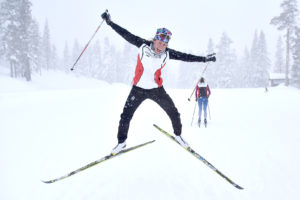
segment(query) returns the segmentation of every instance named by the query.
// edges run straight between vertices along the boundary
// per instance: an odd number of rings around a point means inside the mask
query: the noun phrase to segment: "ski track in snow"
[[[9,78],[0,74],[0,161],[1,165],[0,176],[0,199],[11,200],[19,199],[44,200],[61,199],[65,200],[98,199],[112,200],[155,199],[170,199],[253,200],[266,200],[299,199],[300,194],[298,185],[300,162],[299,135],[300,93],[299,89],[282,87],[270,88],[266,94],[263,88],[249,89],[212,89],[212,94],[209,102],[211,118],[208,122],[208,128],[197,128],[197,109],[192,127],[191,123],[195,101],[186,101],[193,89],[187,90],[166,89],[180,112],[183,126],[183,138],[202,156],[233,181],[246,189],[241,191],[235,188],[217,174],[154,128],[152,124],[157,124],[168,132],[173,133],[169,118],[154,101],[146,100],[137,110],[131,123],[127,143],[128,147],[155,139],[154,143],[105,162],[57,183],[45,184],[40,181],[56,178],[102,157],[108,154],[117,142],[116,136],[119,118],[131,87],[120,84],[109,84],[99,81],[56,72],[47,72],[43,77],[35,76],[31,83]]]

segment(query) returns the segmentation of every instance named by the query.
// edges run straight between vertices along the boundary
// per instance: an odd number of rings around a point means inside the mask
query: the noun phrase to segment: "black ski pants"
[[[120,143],[124,142],[127,138],[130,122],[136,110],[141,104],[145,99],[150,99],[157,103],[167,114],[171,120],[175,135],[181,135],[182,123],[181,125],[180,115],[171,98],[166,92],[163,87],[156,88],[152,89],[145,89],[135,86],[133,86],[127,99],[123,110],[119,124],[118,133],[118,142]]]

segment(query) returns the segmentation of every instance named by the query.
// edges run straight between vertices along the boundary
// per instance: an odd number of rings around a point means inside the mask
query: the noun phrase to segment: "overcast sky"
[[[102,20],[100,15],[108,8],[114,22],[122,26],[131,32],[143,38],[148,39],[152,38],[159,27],[165,27],[171,30],[173,34],[172,40],[169,44],[171,48],[182,51],[200,53],[205,53],[209,38],[212,38],[215,44],[218,43],[223,32],[226,32],[229,37],[233,40],[233,46],[240,55],[246,45],[250,48],[252,43],[254,32],[256,30],[265,32],[271,59],[274,57],[273,53],[277,39],[280,33],[275,26],[269,24],[273,16],[278,16],[281,11],[280,5],[283,0],[193,0],[155,0],[151,1],[135,0],[31,0],[32,4],[33,15],[39,22],[42,29],[47,18],[48,20],[52,40],[61,52],[66,40],[71,46],[75,38],[82,43],[86,43],[94,32]],[[116,45],[125,43],[104,23],[96,37],[99,39],[108,36]]]

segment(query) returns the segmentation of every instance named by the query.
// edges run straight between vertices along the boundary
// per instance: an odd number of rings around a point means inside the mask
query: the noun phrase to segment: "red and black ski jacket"
[[[198,83],[196,87],[196,92],[195,94],[197,100],[199,98],[202,97],[208,98],[210,96],[211,92],[208,84],[204,83]]]

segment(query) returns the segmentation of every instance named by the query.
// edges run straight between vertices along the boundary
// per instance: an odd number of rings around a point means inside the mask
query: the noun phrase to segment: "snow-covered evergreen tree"
[[[71,55],[71,61],[72,65],[73,65],[79,56],[80,54],[80,48],[79,43],[77,39],[75,39],[73,43],[73,45]],[[80,64],[80,62],[78,62],[76,68],[79,68]]]
[[[217,59],[217,63],[210,63],[208,67],[207,67],[205,71],[204,76],[206,79],[206,80],[210,85],[212,87],[214,86],[217,79],[216,75],[216,71],[215,69],[218,62],[218,55],[216,55]],[[211,54],[215,52],[215,45],[212,39],[210,38],[207,45],[206,55]]]
[[[251,62],[250,68],[248,71],[250,75],[249,80],[249,86],[252,87],[266,87],[268,82],[270,67],[270,61],[268,56],[267,45],[265,35],[263,31],[262,30],[259,36],[258,35],[256,30],[255,32],[252,45],[250,54],[251,58],[250,64]]]
[[[253,38],[252,45],[250,50],[251,62],[252,65],[256,65],[258,62],[258,45],[259,47],[258,40],[258,35],[257,30],[255,30]]]
[[[2,51],[3,51],[9,63],[10,63],[11,75],[13,77],[21,76],[26,78],[27,82],[31,80],[31,69],[30,65],[31,61],[30,52],[30,29],[32,24],[31,7],[32,5],[30,1],[26,0],[6,0],[1,3],[0,15],[1,29],[3,32],[1,33],[3,45]]]
[[[118,63],[117,70],[118,71],[117,76],[117,82],[121,82],[130,85],[134,76],[137,59],[137,54],[138,50],[135,46],[131,45],[133,44],[125,43],[123,50],[120,56],[120,59]]]
[[[231,45],[233,43],[231,39],[228,37],[226,33],[223,33],[221,37],[220,41],[217,46],[217,57],[218,61],[216,66],[215,68],[216,76],[215,81],[216,87],[223,88],[231,87],[233,86],[233,82],[234,73],[236,66],[236,57],[235,53],[232,48]]]
[[[248,70],[249,74],[249,85],[247,86],[252,87],[257,87],[256,80],[256,78],[255,77],[259,75],[255,75],[257,71],[257,69],[256,71],[259,61],[259,41],[257,31],[257,29],[254,34],[251,48],[250,53],[250,65]]]
[[[63,69],[64,71],[69,72],[69,71],[72,66],[70,65],[72,65],[71,60],[69,46],[67,42],[65,42],[65,44],[63,52],[63,61],[62,59]]]
[[[60,69],[59,66],[59,58],[57,53],[56,46],[52,44],[51,48],[50,63],[52,69]]]
[[[90,56],[91,63],[90,70],[90,76],[92,77],[96,77],[99,72],[100,67],[102,64],[101,46],[101,44],[99,40],[96,40],[95,44],[92,47],[92,54]]]
[[[284,57],[283,59],[284,51],[283,42],[281,37],[279,35],[279,39],[278,37],[276,48],[275,61],[273,72],[278,73],[282,73],[284,72],[283,68],[284,70]]]
[[[51,51],[52,47],[50,39],[50,32],[48,24],[48,20],[46,20],[44,27],[42,39],[41,49],[42,55],[42,65],[44,69],[49,70],[51,67],[51,59],[52,53]]]
[[[256,86],[261,87],[266,87],[268,84],[269,75],[270,71],[270,60],[268,56],[268,53],[266,40],[265,35],[263,31],[260,32],[258,43],[258,59],[257,57],[258,62],[256,67],[256,75],[255,73],[256,78],[255,82]]]
[[[249,47],[245,47],[243,55],[241,60],[239,64],[240,68],[239,73],[237,80],[239,87],[248,88],[246,87],[251,87],[251,66],[252,68],[251,61],[251,57],[250,52],[248,48]]]
[[[291,79],[292,77],[291,83],[292,85],[297,87],[300,88],[300,29],[298,26],[295,31],[295,39],[294,48],[293,54],[294,62],[292,66],[291,75]]]
[[[104,80],[110,83],[115,81],[116,79],[117,69],[116,71],[117,61],[116,57],[117,58],[118,58],[116,50],[114,46],[110,44],[110,42],[108,38],[106,37],[105,36],[102,51],[102,64],[100,67],[98,79]]]
[[[30,54],[31,66],[33,71],[38,73],[41,74],[41,66],[42,62],[41,57],[41,50],[40,52],[41,46],[41,38],[39,28],[39,26],[36,20],[33,20],[31,24],[31,26],[29,30],[30,34],[30,45],[29,50]]]
[[[209,54],[210,54],[214,53],[215,49],[215,46],[213,41],[210,37],[209,39],[207,47],[207,49],[206,53]]]
[[[117,72],[118,74],[117,67],[120,63],[118,63],[118,59],[116,58],[120,58],[120,54],[119,53],[115,47],[116,46],[111,45],[110,47],[111,57],[110,55],[111,59],[109,64],[107,76],[105,80],[110,83],[118,82],[117,77]]]
[[[278,16],[274,17],[271,21],[271,24],[277,26],[279,30],[285,30],[286,32],[285,36],[286,38],[286,59],[285,76],[286,78],[285,85],[289,85],[289,74],[290,52],[292,37],[292,33],[294,32],[294,28],[296,27],[297,16],[299,15],[298,5],[297,4],[297,0],[285,0],[281,3],[282,13]]]

